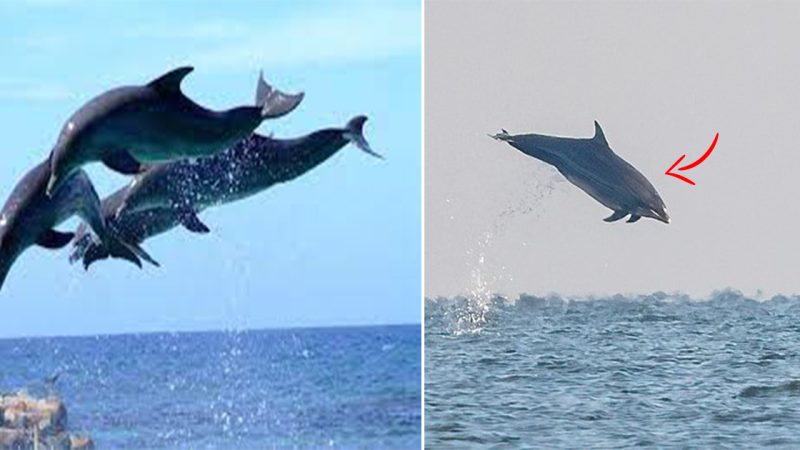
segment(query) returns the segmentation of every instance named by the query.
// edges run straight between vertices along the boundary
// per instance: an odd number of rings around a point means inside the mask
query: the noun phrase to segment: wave
[[[490,322],[500,317],[517,318],[536,311],[539,315],[560,314],[579,314],[583,312],[598,314],[634,314],[641,322],[658,322],[673,321],[697,308],[713,308],[723,310],[770,314],[792,312],[800,314],[800,295],[775,295],[770,297],[750,296],[731,288],[716,290],[708,297],[693,297],[684,293],[659,291],[648,294],[625,294],[578,296],[567,296],[556,294],[541,296],[524,294],[514,297],[482,292],[477,295],[446,297],[425,297],[425,312],[426,324],[444,328],[448,334],[481,333]]]
[[[534,306],[564,304],[576,302],[672,302],[699,303],[732,302],[777,303],[794,302],[800,300],[800,294],[778,294],[770,297],[750,296],[732,288],[717,290],[707,297],[693,297],[687,294],[678,292],[669,293],[661,291],[645,294],[624,294],[620,293],[608,295],[567,296],[553,293],[542,296],[521,293],[517,298],[505,296],[501,294],[493,294],[488,296],[489,303],[508,306]],[[442,296],[425,298],[426,304],[436,305],[468,302],[474,300],[472,296],[459,295],[451,297]]]

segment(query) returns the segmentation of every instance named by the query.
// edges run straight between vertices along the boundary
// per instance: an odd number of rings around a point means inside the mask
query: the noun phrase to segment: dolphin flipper
[[[625,222],[630,223],[634,223],[640,219],[641,219],[641,216],[635,214],[631,214],[630,218]]]
[[[293,95],[282,92],[274,88],[263,79],[263,71],[259,77],[257,88],[255,101],[257,106],[261,108],[261,114],[262,118],[267,119],[277,118],[289,113],[299,106],[304,97],[304,93],[302,92]]]
[[[140,245],[133,243],[127,243],[127,245],[138,257],[155,266],[156,267],[160,267],[160,264],[145,251]]]
[[[103,156],[102,161],[108,168],[125,175],[135,175],[140,173],[143,169],[143,165],[128,152],[123,150],[120,150],[112,152],[108,152]]]
[[[604,219],[602,219],[606,222],[614,222],[619,220],[623,218],[630,213],[626,211],[615,211],[612,215]]]
[[[184,227],[190,231],[197,233],[204,234],[210,232],[210,230],[199,218],[194,211],[188,210],[181,214],[181,223]]]
[[[75,234],[71,232],[61,232],[51,229],[45,232],[36,240],[36,244],[48,249],[59,249],[65,246],[74,238]]]

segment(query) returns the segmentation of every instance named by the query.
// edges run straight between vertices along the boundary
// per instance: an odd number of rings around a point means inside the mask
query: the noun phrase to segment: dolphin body
[[[238,107],[223,111],[213,111],[196,104],[181,92],[181,81],[192,71],[193,67],[181,67],[165,74],[145,85],[120,87],[108,91],[92,99],[71,116],[64,125],[50,156],[50,178],[47,189],[48,195],[54,191],[65,177],[86,163],[100,161],[113,170],[125,174],[136,174],[142,170],[142,164],[165,162],[181,158],[207,156],[220,152],[253,132],[265,119],[280,117],[296,109],[305,94],[288,95],[274,89],[260,77],[257,88],[255,105]]]
[[[0,213],[0,290],[11,267],[19,256],[31,246],[37,245],[50,249],[57,249],[65,246],[72,240],[74,233],[59,232],[53,228],[76,214],[86,221],[95,235],[99,236],[111,254],[135,262],[136,256],[132,250],[106,232],[105,220],[101,212],[101,202],[86,173],[82,170],[74,171],[51,196],[46,195],[46,185],[49,175],[49,162],[45,160],[34,167],[18,182]],[[92,236],[87,233],[85,239],[89,242],[95,242]]]
[[[518,150],[553,166],[572,183],[603,205],[613,210],[613,214],[603,220],[613,222],[630,215],[627,222],[632,223],[637,221],[642,217],[649,217],[666,223],[670,222],[664,202],[650,182],[635,168],[612,151],[599,124],[595,120],[595,135],[591,138],[566,138],[534,134],[511,135],[503,129],[501,133],[489,136],[495,139],[507,142]]]
[[[102,211],[114,235],[136,250],[137,255],[155,265],[159,264],[139,246],[144,240],[181,225],[193,232],[204,233],[210,230],[196,215],[208,207],[232,202],[252,196],[280,183],[292,180],[306,173],[332,156],[349,143],[374,156],[382,157],[372,151],[363,135],[363,127],[367,117],[357,116],[349,121],[345,127],[323,129],[299,138],[284,140],[253,134],[218,155],[193,161],[185,160],[154,166],[134,179],[131,183],[103,200]],[[77,231],[70,258],[72,262],[82,259],[84,267],[88,268],[95,261],[112,256],[104,244],[91,240],[85,225],[81,225]]]

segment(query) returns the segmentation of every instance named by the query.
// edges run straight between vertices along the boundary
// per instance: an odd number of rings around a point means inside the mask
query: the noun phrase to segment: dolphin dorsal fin
[[[600,125],[597,121],[594,121],[595,129],[595,133],[593,138],[592,139],[597,142],[605,145],[608,146],[608,144],[603,132],[603,131]]]
[[[148,83],[148,86],[152,87],[165,94],[173,94],[180,93],[180,88],[182,80],[191,72],[195,69],[189,65],[172,70]]]

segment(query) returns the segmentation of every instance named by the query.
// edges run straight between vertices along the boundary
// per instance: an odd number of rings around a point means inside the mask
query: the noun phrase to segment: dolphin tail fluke
[[[72,243],[72,246],[69,257],[69,263],[72,264],[84,257],[84,255],[89,249],[93,242],[91,235],[88,232],[87,226],[85,223],[81,223],[78,227],[75,233],[75,237]]]
[[[126,245],[140,258],[156,267],[160,267],[160,263],[150,256],[140,245],[133,243],[127,243]]]
[[[370,155],[380,159],[385,159],[382,155],[372,150],[363,133],[364,124],[368,118],[363,115],[355,117],[348,122],[345,128],[344,136],[347,140],[355,145],[361,150]]]
[[[505,141],[507,142],[512,140],[512,136],[504,129],[501,128],[501,132],[493,135],[492,134],[488,134],[488,136],[496,140]]]
[[[72,254],[70,256],[70,262],[73,263],[79,259],[82,259],[85,271],[96,261],[112,257],[126,260],[140,268],[142,267],[141,259],[157,267],[161,267],[159,263],[137,244],[125,243],[114,238],[111,246],[95,242],[87,235],[82,237],[80,241],[76,241]],[[81,241],[88,241],[88,243]]]
[[[106,247],[103,243],[96,241],[88,231],[88,227],[85,223],[81,223],[76,231],[76,237],[73,241],[69,259],[70,264],[73,264],[79,260],[82,260],[84,269],[87,270],[91,264],[99,260],[105,259],[110,256]]]
[[[132,263],[141,268],[143,267],[140,259],[136,253],[131,247],[131,245],[114,236],[108,235],[102,243],[106,250],[109,256],[116,258],[123,259]]]
[[[107,259],[110,255],[106,248],[101,244],[93,242],[83,251],[78,255],[75,250],[70,256],[70,261],[73,262],[79,259],[82,259],[84,270],[88,270],[93,263],[100,260]]]
[[[259,77],[255,98],[256,106],[260,107],[262,118],[267,119],[277,118],[286,115],[298,107],[304,97],[304,93],[292,94],[287,94],[274,88],[263,79],[263,71]]]

